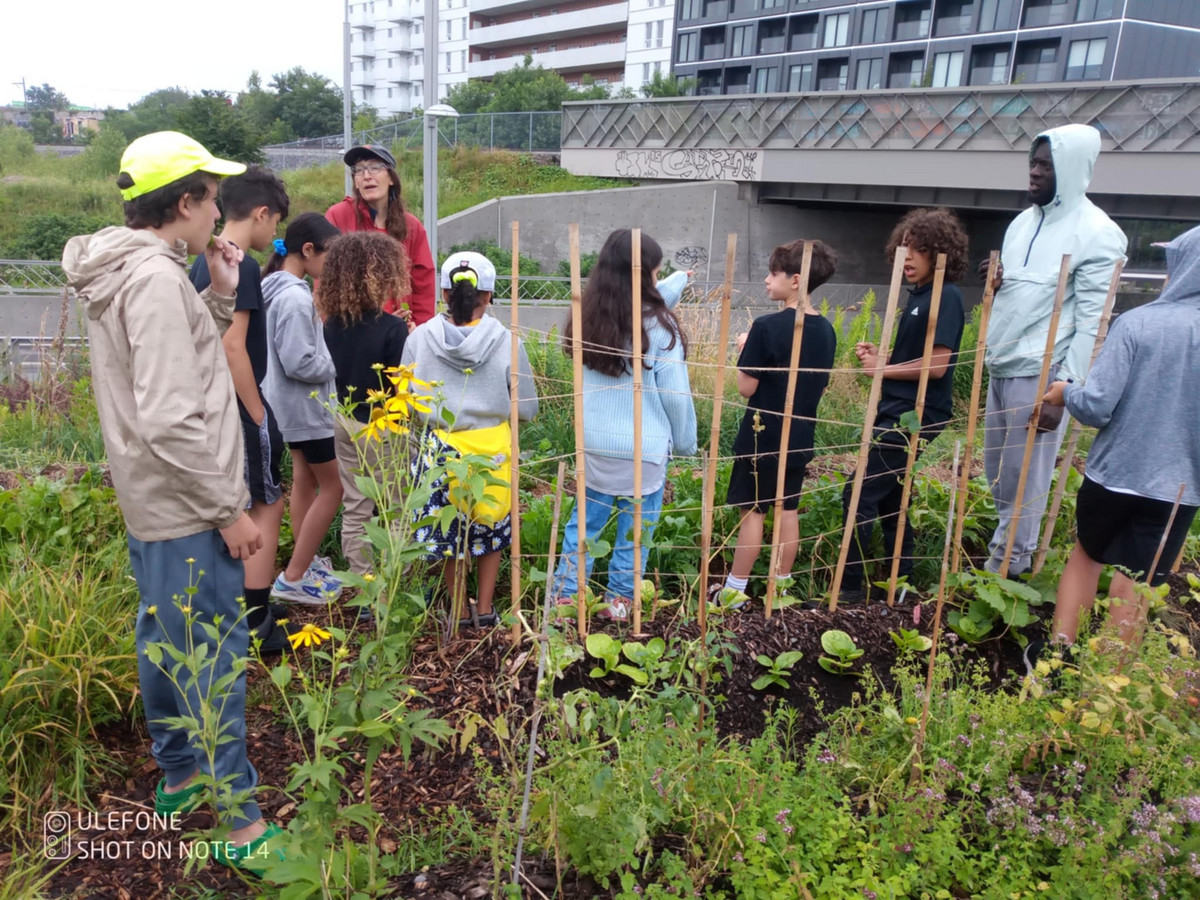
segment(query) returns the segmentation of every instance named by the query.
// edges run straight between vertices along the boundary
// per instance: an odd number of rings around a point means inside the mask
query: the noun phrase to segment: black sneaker
[[[261,656],[278,654],[291,649],[288,627],[276,624],[274,620],[268,619],[251,638],[257,637],[261,638],[261,642],[258,646],[258,651]]]
[[[865,589],[861,588],[857,588],[851,589],[843,588],[839,594],[838,601],[838,606],[849,605],[861,605],[865,603],[867,598]]]
[[[483,628],[493,627],[499,624],[499,618],[498,613],[494,612],[483,614],[478,614],[474,620],[468,618],[459,620],[459,630],[476,627]]]

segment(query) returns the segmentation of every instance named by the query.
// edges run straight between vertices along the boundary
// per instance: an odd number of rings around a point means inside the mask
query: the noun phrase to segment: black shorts
[[[255,423],[239,401],[238,408],[243,432],[244,452],[244,479],[253,502],[271,505],[282,497],[280,465],[284,443],[273,412],[267,403],[263,400],[265,415],[262,425]]]
[[[321,464],[330,462],[336,459],[335,439],[331,437],[302,441],[288,442],[287,446],[291,450],[301,453],[308,464]]]
[[[1141,581],[1152,564],[1170,517],[1173,503],[1109,490],[1085,477],[1077,497],[1077,538],[1083,549],[1092,560],[1125,569]],[[1161,584],[1182,549],[1198,507],[1180,505],[1150,584]]]
[[[740,456],[735,459],[731,472],[726,501],[728,505],[750,510],[757,513],[764,513],[775,504],[778,472],[778,456],[765,454],[756,456]],[[790,466],[785,471],[783,509],[788,510],[798,509],[805,472],[806,464]]]

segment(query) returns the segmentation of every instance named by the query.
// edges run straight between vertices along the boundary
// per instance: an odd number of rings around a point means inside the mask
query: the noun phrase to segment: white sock
[[[745,593],[748,584],[749,576],[741,578],[739,578],[731,574],[727,576],[724,587],[741,593]]]

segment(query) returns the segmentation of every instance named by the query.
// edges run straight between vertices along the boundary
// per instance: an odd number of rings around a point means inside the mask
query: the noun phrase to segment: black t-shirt
[[[266,318],[263,309],[264,302],[261,287],[261,269],[257,261],[247,254],[240,263],[235,312],[249,311],[246,339],[246,346],[256,384],[261,385],[267,373],[268,357]],[[198,292],[212,284],[205,255],[201,254],[192,265],[189,277]]]
[[[778,453],[781,445],[783,412],[785,404],[796,311],[786,307],[779,312],[760,317],[753,322],[738,362],[738,369],[760,380],[755,393],[751,396],[734,444],[734,453],[740,455]],[[834,365],[837,339],[832,325],[819,314],[805,315],[799,369],[793,402],[793,419],[789,436],[789,451],[802,453],[805,464],[812,458],[816,411],[821,397],[829,382],[829,371]],[[755,412],[762,430],[755,432]]]
[[[922,428],[943,426],[952,416],[953,390],[953,375],[964,327],[964,312],[961,293],[955,285],[947,283],[943,288],[933,345],[949,347],[953,352],[949,366],[942,377],[928,380]],[[923,355],[932,294],[932,282],[911,290],[907,304],[900,318],[894,345],[888,360],[889,364],[921,359]],[[904,413],[915,410],[919,381],[884,378],[877,419],[879,423],[898,421]]]
[[[335,379],[338,399],[344,402],[352,385],[355,389],[350,398],[360,402],[354,411],[354,417],[365,424],[369,419],[370,407],[365,402],[368,389],[380,389],[382,374],[371,366],[382,364],[385,368],[399,366],[408,332],[406,323],[396,316],[380,312],[368,315],[355,324],[347,326],[338,318],[331,318],[324,323],[325,342],[335,366]]]

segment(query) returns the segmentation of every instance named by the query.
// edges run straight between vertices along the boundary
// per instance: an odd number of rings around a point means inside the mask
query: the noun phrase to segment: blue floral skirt
[[[444,532],[440,521],[418,525],[414,534],[415,541],[427,545],[426,559],[432,561],[482,556],[508,548],[512,542],[511,513],[493,525],[486,525],[476,522],[469,522],[461,513],[451,521]],[[416,482],[422,479],[430,468],[439,467],[443,470],[430,487],[430,496],[426,504],[413,515],[416,522],[439,517],[443,509],[454,506],[449,496],[444,469],[446,456],[457,454],[455,450],[443,441],[432,431],[427,431],[422,439],[420,449],[412,465],[412,473]],[[464,528],[466,533],[465,543],[463,539]]]

